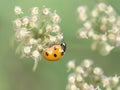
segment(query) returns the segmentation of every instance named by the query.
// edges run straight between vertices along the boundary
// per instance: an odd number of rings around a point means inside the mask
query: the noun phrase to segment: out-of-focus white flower
[[[23,52],[28,55],[29,53],[30,55],[31,51],[32,46],[26,46],[23,48]]]
[[[47,33],[48,32],[52,30],[52,26],[49,24],[47,24],[46,29]]]
[[[83,29],[82,29],[78,31],[78,37],[83,38],[88,38],[87,33],[88,32]]]
[[[55,13],[54,15],[53,13],[52,20],[55,24],[56,23],[60,22],[60,18],[58,14]]]
[[[74,75],[70,75],[68,78],[69,83],[74,84],[75,82],[75,76]]]
[[[28,26],[29,21],[28,17],[24,17],[22,20],[22,24],[26,26],[27,24]]]
[[[93,72],[95,75],[99,75],[103,74],[103,70],[102,72],[101,68],[97,67],[95,68],[94,68]]]
[[[87,29],[91,29],[91,23],[88,21],[84,23],[84,27]]]
[[[38,59],[40,56],[40,52],[39,54],[38,50],[36,50],[32,52],[32,54],[33,58]]]
[[[56,37],[54,36],[49,35],[49,38],[51,42],[55,42],[56,41]]]
[[[84,72],[83,67],[79,66],[76,67],[76,72],[79,73],[83,74]]]
[[[15,27],[17,28],[21,27],[22,23],[20,19],[16,19],[14,22]]]
[[[74,69],[75,67],[75,61],[69,61],[67,65],[68,69],[71,70],[69,69]]]
[[[80,14],[85,14],[86,12],[86,8],[87,10],[86,6],[80,6],[77,8],[77,12]]]
[[[63,40],[63,34],[58,34],[56,38],[59,40]]]
[[[73,69],[69,71],[70,73],[68,77],[68,83],[66,89],[67,90],[111,90],[115,89],[119,90],[119,86],[120,82],[119,78],[116,74],[114,77],[106,77],[108,76],[104,75],[103,70],[99,67],[94,67],[94,65],[93,65],[90,66],[91,61],[92,63],[93,64],[93,62],[91,60],[87,59],[86,61],[86,59],[82,61],[82,63],[77,66],[75,65],[74,61],[69,61],[68,63],[69,65],[70,63],[69,68],[67,64],[67,67],[70,69],[72,68]],[[84,64],[86,63],[84,62],[88,62],[86,64],[90,63],[89,64],[87,67],[89,68],[86,68]],[[73,89],[70,88],[73,86]]]
[[[33,7],[31,11],[32,16],[33,15],[35,15],[39,14],[39,8],[37,7]]]
[[[31,18],[32,23],[33,22],[37,22],[38,21],[38,17],[35,15],[34,14]]]
[[[91,14],[93,18],[94,17],[97,17],[98,15],[98,10],[96,9],[94,10],[93,10]]]
[[[87,68],[91,67],[91,66],[93,63],[91,60],[87,59],[85,59],[83,63],[83,66]]]
[[[102,81],[103,87],[105,87],[109,86],[110,82],[109,78],[105,77],[107,78],[103,78]]]
[[[48,15],[49,13],[49,9],[48,8],[44,8],[42,11],[44,15]]]
[[[60,28],[60,26],[58,25],[54,25],[52,29],[52,32],[59,32]]]
[[[99,3],[98,5],[98,9],[101,11],[105,11],[106,9],[106,5],[103,3]]]
[[[23,14],[21,7],[17,6],[15,6],[14,10],[15,14],[20,15],[18,14]]]

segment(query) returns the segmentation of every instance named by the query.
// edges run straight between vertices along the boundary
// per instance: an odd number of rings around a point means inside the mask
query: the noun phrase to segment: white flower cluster
[[[78,38],[88,39],[92,39],[93,43],[91,48],[93,49],[91,50],[97,50],[103,55],[107,55],[116,47],[120,46],[120,16],[118,16],[116,12],[112,6],[104,4],[105,3],[100,3],[96,5],[92,10],[87,12],[87,7],[85,6],[79,6],[77,10],[78,14],[79,18],[78,16],[81,25],[80,29],[79,29],[77,34]]]
[[[30,14],[29,16],[25,16],[23,11],[22,10],[19,6],[16,6],[14,10],[15,14],[17,15],[17,19],[15,20],[14,21],[15,36],[16,40],[20,43],[18,47],[21,52],[23,57],[31,57],[36,61],[41,60],[41,56],[43,51],[50,46],[54,44],[60,44],[62,42],[63,38],[63,33],[61,33],[59,24],[60,22],[60,17],[55,11],[53,12],[48,8],[45,7],[42,9],[40,11],[38,7],[34,7],[30,10]]]
[[[116,74],[114,77],[109,77],[105,75],[104,74],[103,70],[99,67],[96,67],[94,66],[92,61],[88,59],[85,59],[81,64],[77,66],[75,65],[75,61],[69,61],[67,66],[69,70],[70,73],[68,77],[68,83],[66,87],[66,90],[120,90],[120,76],[119,78]]]

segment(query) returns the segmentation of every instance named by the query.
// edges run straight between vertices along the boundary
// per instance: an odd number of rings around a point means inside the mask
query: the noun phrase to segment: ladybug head
[[[65,53],[66,49],[66,43],[64,42],[61,43],[62,48],[64,51]]]

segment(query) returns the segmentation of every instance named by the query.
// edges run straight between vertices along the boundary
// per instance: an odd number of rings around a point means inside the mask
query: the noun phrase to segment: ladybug
[[[58,44],[54,45],[53,45],[45,50],[43,54],[45,59],[49,61],[56,61],[63,57],[64,53],[65,55],[66,47],[66,43],[65,42],[61,42],[63,43],[56,45]]]

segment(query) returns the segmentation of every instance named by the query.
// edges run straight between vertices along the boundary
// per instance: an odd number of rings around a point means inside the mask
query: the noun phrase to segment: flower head
[[[120,46],[119,40],[120,34],[120,28],[119,30],[120,26],[120,17],[116,12],[112,6],[108,5],[107,5],[104,3],[98,3],[91,11],[90,13],[88,12],[87,11],[88,8],[85,6],[79,6],[77,10],[78,14],[79,20],[81,24],[81,26],[77,33],[77,37],[81,39],[81,38],[86,39],[92,39],[93,43],[91,47],[92,47],[92,50],[97,50],[101,53],[100,54],[104,55],[108,55],[113,49],[114,48]],[[101,42],[105,44],[101,46]],[[99,47],[100,45],[102,49],[102,51]]]
[[[46,48],[47,48],[54,44],[61,44],[61,43],[63,40],[63,35],[60,30],[60,27],[58,23],[60,21],[60,17],[56,12],[52,12],[51,10],[46,7],[44,7],[40,12],[39,7],[33,7],[30,11],[30,15],[26,16],[23,15],[23,12],[21,8],[17,6],[16,5],[14,12],[15,10],[15,14],[20,14],[17,19],[12,23],[14,23],[15,35],[16,40],[19,41],[20,47],[18,47],[20,52],[21,50],[22,52],[22,56],[27,57],[31,57],[35,60],[35,64],[40,60],[42,59],[42,54]],[[36,65],[35,65],[34,70],[35,70]]]
[[[100,67],[96,67],[93,62],[93,61],[90,60],[90,59],[86,59],[82,61],[80,65],[79,63],[78,67],[75,63],[75,61],[69,61],[67,66],[69,70],[70,75],[69,73],[68,78],[68,83],[66,87],[66,90],[119,90],[120,88],[120,80],[119,76],[115,75],[116,76],[111,76],[109,77],[104,74],[102,69]]]

